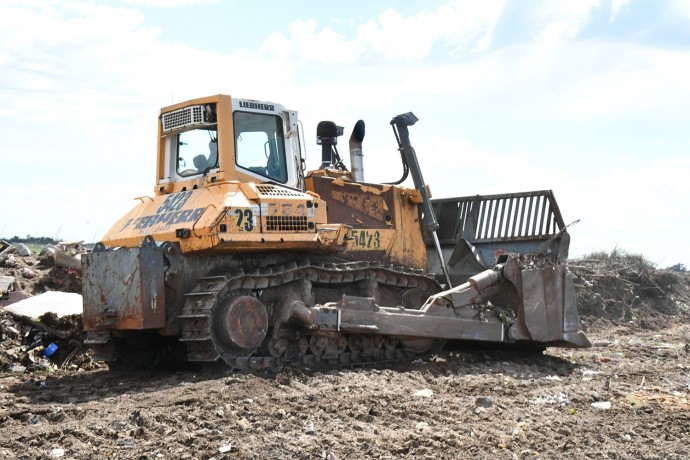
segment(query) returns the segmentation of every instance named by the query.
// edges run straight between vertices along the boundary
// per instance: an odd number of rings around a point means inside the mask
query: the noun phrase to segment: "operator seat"
[[[195,167],[199,173],[204,172],[208,164],[208,162],[207,158],[203,155],[198,155],[193,158],[193,162]]]
[[[209,141],[209,149],[210,153],[207,162],[207,167],[214,168],[217,166],[218,156],[218,148],[217,139],[213,139]]]

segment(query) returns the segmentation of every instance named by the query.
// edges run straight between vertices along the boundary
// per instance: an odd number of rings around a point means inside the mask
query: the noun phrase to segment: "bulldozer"
[[[83,320],[88,342],[100,360],[120,360],[136,367],[155,366],[172,355],[190,362],[224,362],[235,370],[259,369],[291,362],[360,366],[414,359],[455,343],[483,343],[522,347],[589,347],[578,317],[572,274],[567,267],[569,236],[553,193],[548,190],[508,194],[432,199],[409,137],[409,128],[419,120],[412,112],[396,116],[390,121],[403,167],[403,177],[389,184],[364,182],[363,162],[364,121],[356,122],[349,141],[350,170],[345,166],[336,146],[345,129],[330,120],[318,123],[316,141],[322,153],[318,170],[306,171],[305,136],[296,112],[277,103],[215,95],[163,107],[159,114],[156,178],[153,196],[136,198],[137,202],[82,259]],[[401,185],[410,177],[414,186]]]

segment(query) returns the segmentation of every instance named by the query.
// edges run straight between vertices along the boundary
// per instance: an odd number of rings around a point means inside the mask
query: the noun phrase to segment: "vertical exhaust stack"
[[[364,182],[363,171],[363,161],[362,144],[365,134],[365,124],[362,120],[358,120],[353,129],[349,142],[351,166],[351,171],[353,175],[353,179],[358,182]]]

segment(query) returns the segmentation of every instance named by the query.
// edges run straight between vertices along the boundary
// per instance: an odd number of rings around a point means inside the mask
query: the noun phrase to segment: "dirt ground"
[[[232,375],[221,365],[180,372],[162,371],[126,372],[90,362],[86,351],[80,347],[78,335],[69,339],[53,367],[34,365],[15,350],[15,356],[28,366],[25,372],[0,371],[0,459],[62,458],[85,459],[116,458],[139,459],[230,459],[239,458],[302,459],[477,458],[534,459],[539,458],[690,459],[690,328],[687,324],[688,276],[648,271],[642,278],[640,266],[627,273],[631,260],[610,260],[601,266],[599,261],[574,263],[580,299],[588,303],[580,305],[593,347],[585,350],[549,349],[541,354],[502,350],[458,350],[393,368],[337,370],[283,368],[279,371]],[[30,333],[30,327],[12,323],[21,335]],[[8,325],[13,319],[0,315],[0,323]],[[650,290],[642,280],[646,275],[652,281]],[[3,344],[19,340],[3,335]]]

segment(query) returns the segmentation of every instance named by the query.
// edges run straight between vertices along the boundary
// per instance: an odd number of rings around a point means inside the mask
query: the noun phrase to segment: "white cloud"
[[[690,19],[690,0],[669,0],[667,7],[668,12],[672,16],[679,17],[683,19]]]
[[[599,6],[601,0],[555,1],[550,1],[546,0],[532,5],[530,12],[536,23],[541,25],[541,29],[536,36],[537,41],[550,46],[554,46],[563,42],[574,38],[584,25],[588,22],[591,17],[592,11]]]
[[[495,25],[503,10],[506,0],[494,0],[478,3],[468,0],[454,0],[443,4],[433,11],[424,10],[407,18],[391,8],[357,27],[355,37],[349,38],[328,28],[318,29],[316,20],[296,20],[289,25],[289,37],[276,32],[270,35],[260,49],[262,55],[280,56],[285,59],[294,58],[306,62],[347,65],[357,62],[376,62],[387,61],[407,63],[417,62],[430,56],[435,45],[446,47],[449,55],[456,57],[466,50],[476,53],[486,52],[491,44]]]
[[[120,0],[123,4],[134,6],[145,6],[161,8],[174,8],[186,6],[203,5],[212,5],[220,3],[222,0]]]
[[[567,86],[563,88],[562,97],[555,106],[555,115],[562,118],[595,119],[651,114],[655,110],[677,110],[690,104],[690,92],[687,88],[687,79],[690,75],[690,51],[667,51],[639,46],[599,43],[585,43],[579,45],[578,62],[584,71],[575,70],[577,78],[569,78]],[[593,65],[598,65],[597,69],[587,68]]]
[[[609,19],[611,22],[615,21],[616,17],[627,7],[631,0],[611,0],[611,10]]]
[[[684,200],[678,198],[690,196],[690,185],[686,179],[690,173],[690,160],[682,158],[659,160],[650,157],[649,163],[642,168],[628,168],[622,165],[617,172],[593,170],[590,176],[564,177],[564,183],[571,184],[569,188],[559,191],[558,195],[564,197],[561,209],[574,218],[582,218],[582,223],[572,230],[575,255],[598,249],[611,249],[617,245],[631,251],[643,254],[651,260],[666,266],[682,261],[690,260],[690,253],[684,244],[686,229],[685,221],[686,207]]]
[[[291,42],[296,42],[292,48],[296,50],[298,59],[303,62],[316,62],[326,64],[350,64],[356,61],[355,50],[352,44],[347,42],[345,36],[337,33],[329,28],[325,28],[321,31],[317,31],[317,24],[315,20],[297,20],[289,25],[289,29],[291,37]]]

